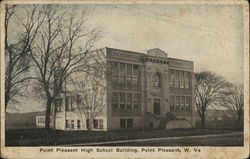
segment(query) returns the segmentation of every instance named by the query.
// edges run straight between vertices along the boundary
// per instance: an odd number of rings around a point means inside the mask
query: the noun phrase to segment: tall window
[[[186,111],[190,111],[191,110],[190,105],[190,100],[191,102],[190,98],[192,97],[186,97],[185,106],[186,107]]]
[[[179,71],[175,71],[175,88],[179,88],[180,79],[179,76]]]
[[[118,82],[118,63],[117,62],[113,62],[111,63],[112,77],[112,82],[115,84],[119,83]]]
[[[55,104],[56,110],[57,112],[61,112],[62,111],[62,107],[63,99],[62,98],[58,98],[55,100]]]
[[[184,72],[182,71],[179,72],[180,82],[180,88],[184,88]]]
[[[81,95],[76,95],[76,103],[78,107],[80,104],[82,104],[83,100]]]
[[[126,67],[125,79],[125,83],[127,86],[131,86],[132,82],[132,64],[127,64]]]
[[[159,73],[155,73],[153,77],[153,86],[156,87],[160,87],[160,74]]]
[[[132,109],[132,94],[130,93],[128,94],[127,95],[127,100],[126,105],[127,103],[127,109]]]
[[[133,108],[136,109],[140,108],[139,107],[139,105],[140,99],[139,94],[134,94],[133,104]]]
[[[118,80],[119,84],[125,84],[125,64],[124,63],[120,63],[119,66],[119,79]]]
[[[170,111],[174,111],[174,106],[175,108],[174,103],[174,97],[176,96],[170,96]]]
[[[125,94],[124,93],[120,93],[120,109],[125,109]]]
[[[112,93],[112,105],[113,109],[118,109],[118,94],[116,93]]]
[[[74,129],[74,120],[71,120],[71,129]]]
[[[189,72],[185,72],[184,74],[185,82],[185,88],[188,89],[189,89],[190,85],[190,73]]]
[[[173,88],[174,88],[174,70],[170,70],[170,87]]]
[[[181,111],[185,111],[185,98],[186,97],[182,96],[180,98],[180,105]]]
[[[70,128],[71,127],[70,122],[70,120],[66,120],[66,128]]]
[[[134,86],[138,86],[139,72],[139,66],[137,65],[133,65],[133,69],[131,70],[133,70],[132,79],[132,85]]]
[[[180,98],[181,97],[177,96],[175,101],[175,105],[176,111],[180,111]]]
[[[101,119],[94,119],[93,122],[93,128],[96,129],[103,129],[103,120]]]
[[[77,128],[80,129],[80,120],[77,120]]]
[[[90,119],[86,119],[86,127],[87,129],[91,129],[91,124]]]

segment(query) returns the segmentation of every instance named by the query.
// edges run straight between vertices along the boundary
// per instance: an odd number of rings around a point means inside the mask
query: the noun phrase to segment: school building
[[[105,86],[104,98],[102,98],[104,105],[100,113],[90,118],[76,110],[75,105],[81,105],[81,102],[76,103],[81,96],[81,93],[75,97],[75,103],[72,99],[68,104],[68,96],[63,94],[59,101],[55,102],[54,106],[55,116],[54,128],[61,130],[88,130],[86,129],[105,131],[127,129],[153,129],[162,128],[166,129],[183,128],[191,128],[195,127],[194,88],[194,65],[192,61],[170,58],[167,53],[162,50],[157,48],[149,50],[145,53],[109,48],[107,47],[96,51],[100,51],[104,54],[103,59],[107,66],[105,77],[102,79]],[[39,116],[36,122],[45,120],[38,120],[45,117]],[[88,107],[81,107],[83,109]]]

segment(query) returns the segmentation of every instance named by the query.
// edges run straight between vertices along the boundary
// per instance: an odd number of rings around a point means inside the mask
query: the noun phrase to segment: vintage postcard
[[[248,2],[237,0],[217,1],[213,0],[205,1],[197,0],[191,1],[125,0],[117,1],[113,0],[51,1],[28,1],[5,1],[1,2],[1,133],[1,158],[122,158],[126,159],[137,158],[248,158],[249,152],[249,9]]]

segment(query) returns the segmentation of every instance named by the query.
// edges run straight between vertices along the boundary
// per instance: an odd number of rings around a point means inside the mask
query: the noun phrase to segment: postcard
[[[249,7],[247,1],[218,1],[214,0],[206,1],[197,0],[193,1],[124,0],[118,1],[113,0],[107,1],[92,0],[72,1],[31,1],[27,0],[17,1],[6,0],[1,3],[1,136],[1,158],[122,158],[126,159],[141,158],[248,158],[249,152]]]

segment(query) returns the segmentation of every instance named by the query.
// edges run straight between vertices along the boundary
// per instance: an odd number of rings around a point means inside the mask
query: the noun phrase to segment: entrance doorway
[[[153,113],[157,115],[161,114],[161,102],[159,98],[154,98],[153,103]]]

